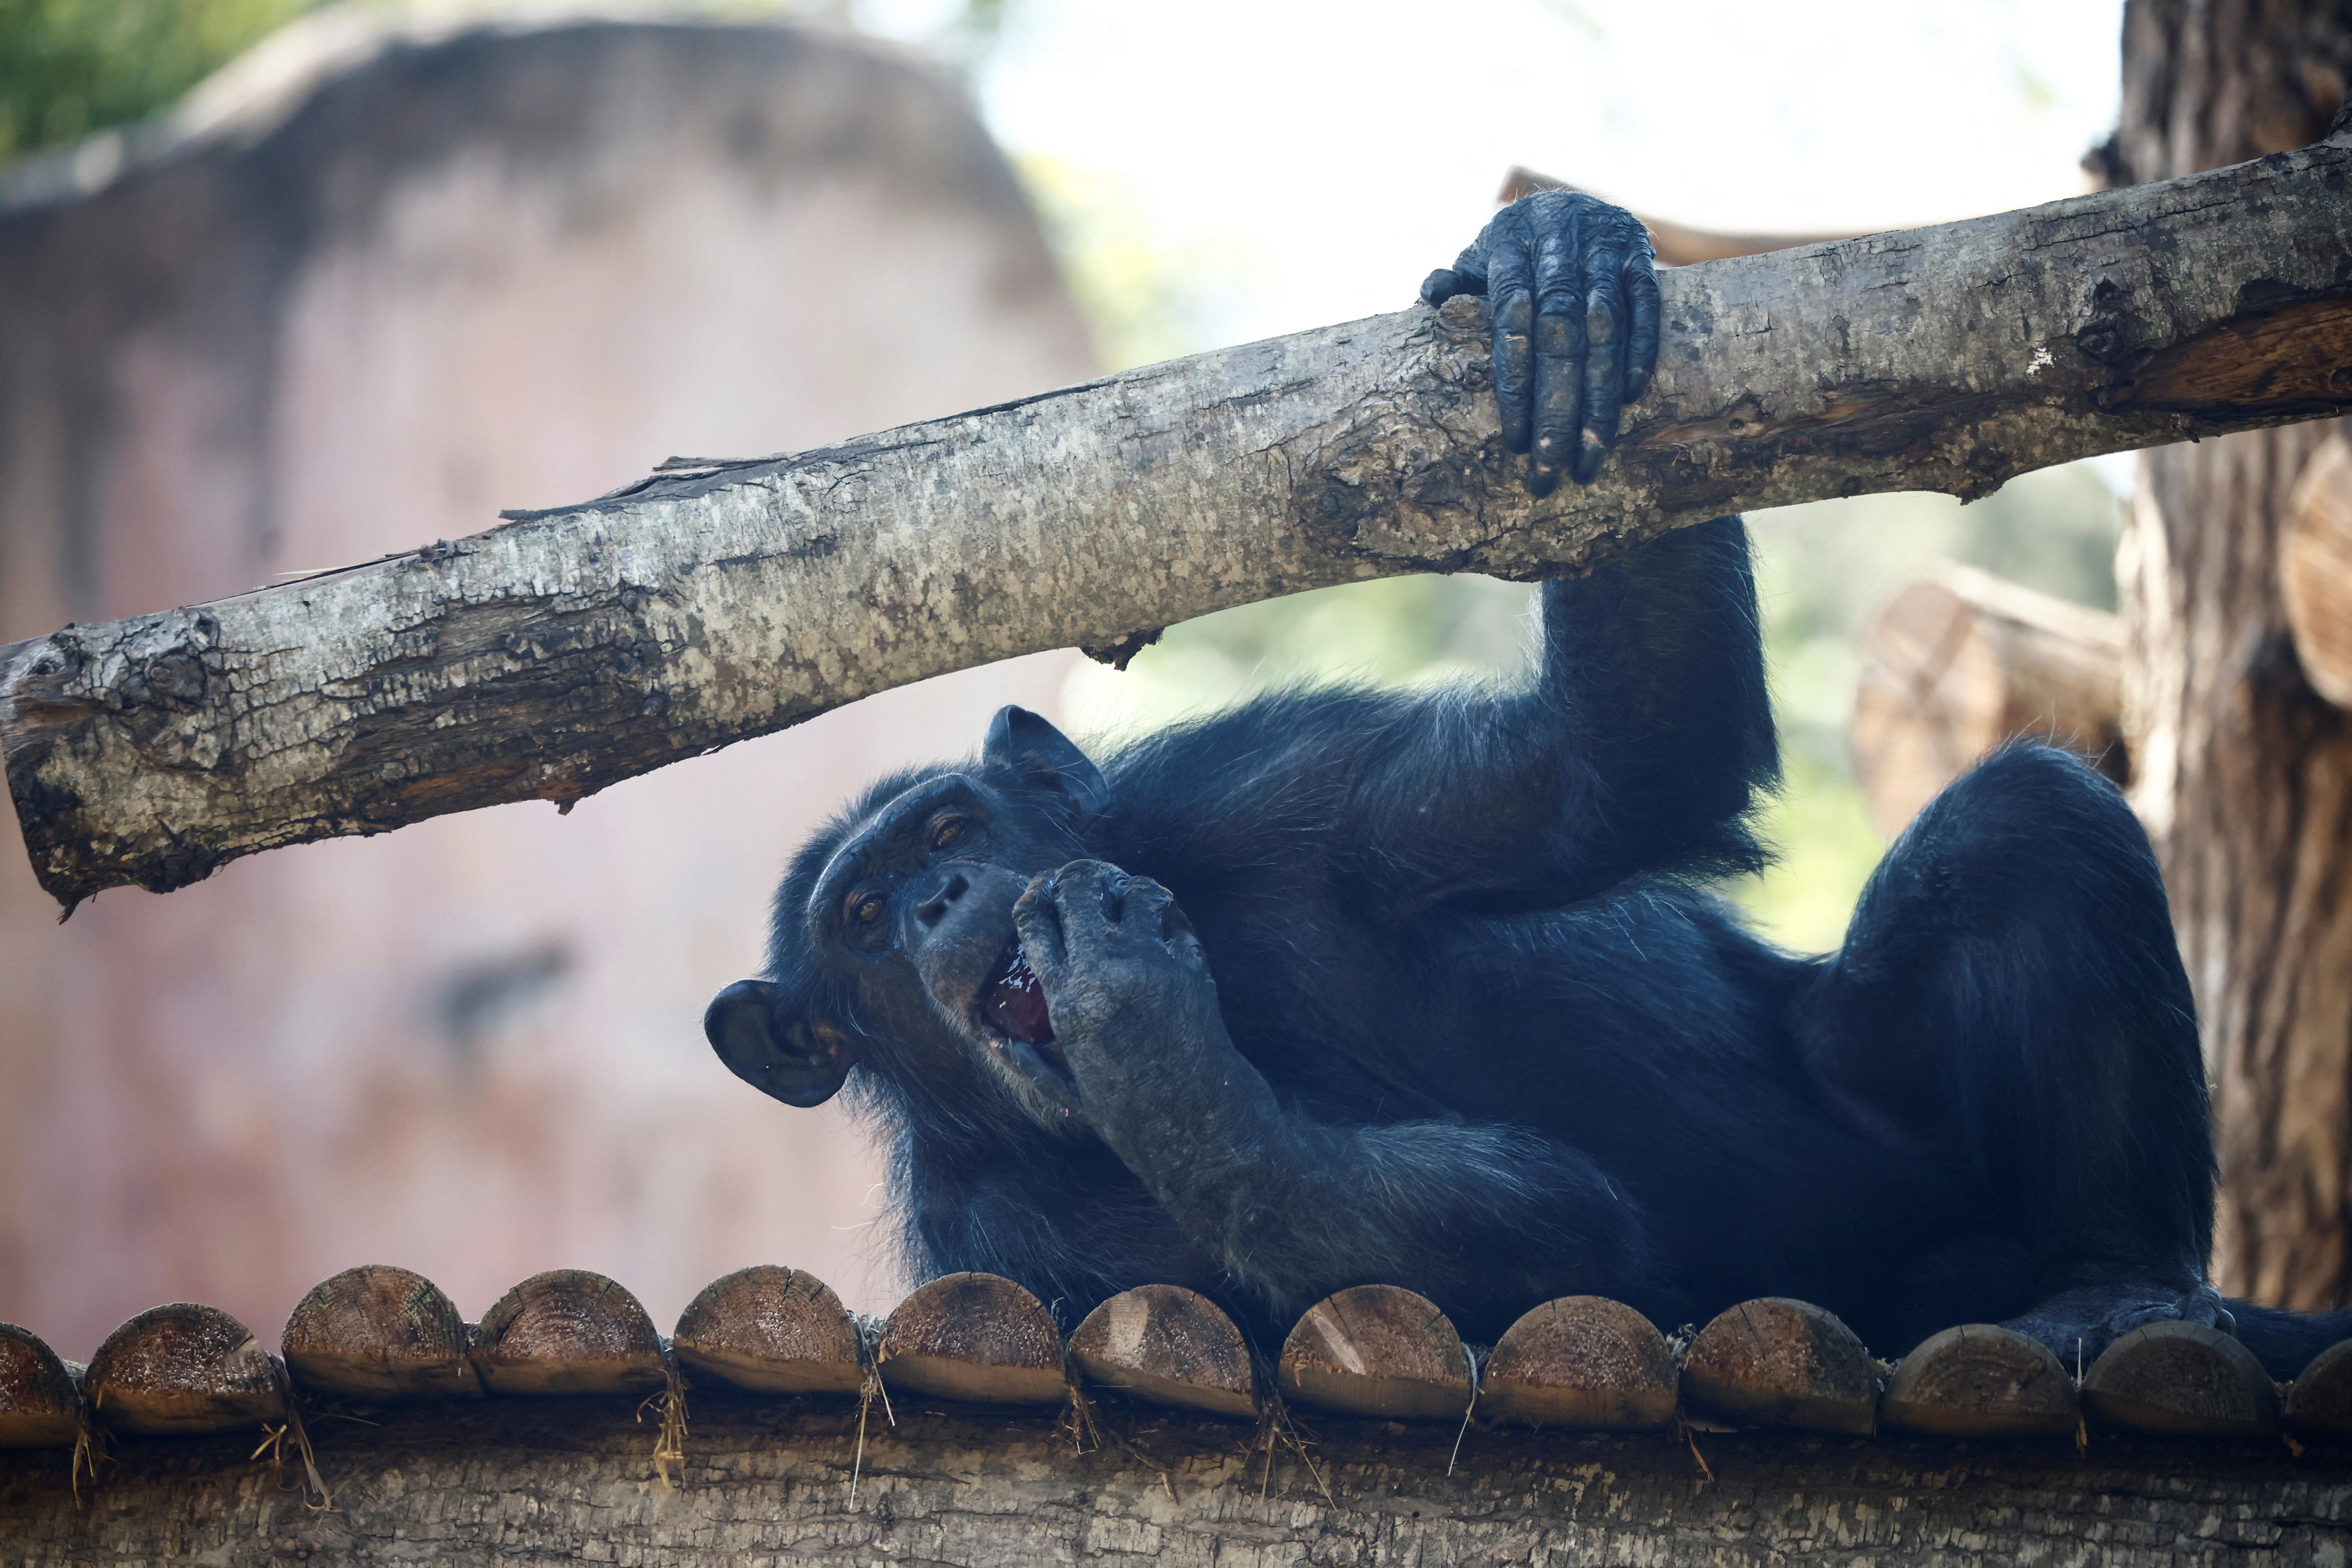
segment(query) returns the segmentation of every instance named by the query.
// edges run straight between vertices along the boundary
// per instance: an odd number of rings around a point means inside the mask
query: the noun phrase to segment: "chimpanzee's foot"
[[[2185,1321],[2233,1331],[2235,1327],[2222,1300],[2211,1288],[2200,1286],[2188,1292],[2155,1281],[2076,1287],[2061,1292],[2002,1326],[2037,1340],[2053,1351],[2070,1373],[2085,1372],[2108,1346],[2130,1331],[2157,1321]]]

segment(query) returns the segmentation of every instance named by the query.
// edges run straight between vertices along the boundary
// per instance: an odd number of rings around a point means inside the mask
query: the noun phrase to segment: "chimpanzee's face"
[[[1076,1131],[1085,1125],[1066,1059],[1055,1044],[1045,997],[1014,935],[1013,906],[1034,879],[1082,855],[1084,826],[1103,805],[1108,786],[1096,766],[1045,719],[1012,707],[995,716],[978,767],[924,777],[881,800],[805,851],[780,893],[772,980],[743,980],[721,992],[705,1014],[706,1036],[732,1071],[775,1098],[803,1107],[829,1100],[858,1062],[982,1115],[974,1093],[1055,1131]]]
[[[1014,933],[1013,907],[1034,878],[1068,859],[1067,837],[1049,816],[965,774],[950,773],[919,784],[872,813],[835,853],[814,887],[804,911],[809,943],[827,973],[840,977],[864,1003],[868,1027],[910,1045],[932,1036],[968,1054],[1033,1117],[1048,1125],[1069,1122],[1077,1105],[1066,1062],[1055,1042],[1044,994]]]

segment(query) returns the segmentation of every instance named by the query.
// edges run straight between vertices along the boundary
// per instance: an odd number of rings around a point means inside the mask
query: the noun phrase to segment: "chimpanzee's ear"
[[[705,1035],[725,1065],[740,1079],[771,1096],[796,1107],[808,1108],[824,1103],[839,1090],[857,1056],[855,1040],[845,1030],[821,1017],[781,1006],[776,986],[767,982],[748,979],[727,986],[710,1002],[704,1017]]]
[[[1105,778],[1094,763],[1047,720],[1018,706],[1007,705],[994,714],[982,750],[982,761],[992,768],[1009,771],[1021,784],[1055,788],[1062,794],[1080,818],[1094,815],[1107,803],[1108,791]]]

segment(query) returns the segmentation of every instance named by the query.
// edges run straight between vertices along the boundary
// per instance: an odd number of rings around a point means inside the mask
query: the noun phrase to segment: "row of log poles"
[[[1864,637],[1851,739],[1857,784],[1880,830],[1891,839],[1933,795],[1997,745],[2014,739],[2040,740],[2072,748],[2121,786],[2131,783],[2125,705],[2125,633],[2121,618],[2056,599],[1969,567],[1953,566],[1906,587],[1892,598]],[[2352,710],[2352,442],[2333,434],[2305,461],[2291,492],[2279,550],[2277,588],[2302,675],[2312,689],[2340,709]]]
[[[1275,1416],[1291,1404],[1350,1416],[1594,1431],[1772,1429],[1867,1436],[1883,1428],[1938,1436],[2086,1439],[2091,1427],[2184,1436],[2352,1440],[2352,1342],[2334,1346],[2282,1391],[2234,1339],[2193,1323],[2158,1322],[2126,1334],[2078,1376],[2040,1343],[1994,1325],[1958,1325],[1929,1339],[1894,1366],[1876,1360],[1837,1318],[1814,1305],[1778,1298],[1745,1302],[1671,1340],[1633,1308],[1597,1297],[1569,1297],[1531,1310],[1483,1354],[1464,1344],[1444,1312],[1409,1289],[1375,1284],[1344,1289],[1307,1310],[1269,1364],[1255,1357],[1231,1319],[1203,1296],[1172,1284],[1139,1287],[1101,1304],[1066,1339],[1044,1304],[1018,1284],[989,1274],[953,1274],[920,1287],[883,1321],[854,1318],[827,1286],[804,1272],[763,1265],[722,1277],[693,1300],[666,1340],[632,1293],[600,1274],[561,1269],[525,1279],[470,1325],[430,1280],[381,1265],[350,1269],[319,1285],[296,1307],[275,1355],[226,1312],[194,1303],[155,1307],[121,1325],[84,1367],[63,1362],[29,1331],[0,1324],[0,1447],[86,1447],[94,1431],[155,1436],[299,1426],[301,1407],[570,1395],[663,1400],[665,1438],[655,1458],[681,1458],[688,1383],[755,1395],[876,1397],[1088,1410],[1099,1395],[1248,1421]]]

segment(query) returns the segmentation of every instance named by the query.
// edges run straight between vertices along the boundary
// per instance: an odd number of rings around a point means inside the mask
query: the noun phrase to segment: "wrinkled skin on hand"
[[[1156,1187],[1183,1181],[1187,1151],[1209,1135],[1211,1123],[1234,1120],[1238,1099],[1270,1115],[1274,1107],[1262,1078],[1234,1047],[1220,1013],[1217,993],[1201,942],[1166,887],[1098,861],[1082,859],[1036,879],[1014,907],[1015,930],[1048,998],[1056,1042],[1065,1053],[1086,1122],[1135,1171]]]
[[[1622,409],[1643,395],[1654,370],[1660,342],[1660,297],[1649,234],[1632,214],[1583,194],[1544,191],[1501,210],[1451,268],[1433,271],[1422,286],[1422,299],[1433,307],[1457,294],[1486,297],[1493,341],[1493,376],[1507,449],[1529,457],[1525,487],[1538,498],[1552,493],[1564,471],[1580,486],[1593,481],[1618,434]]]

